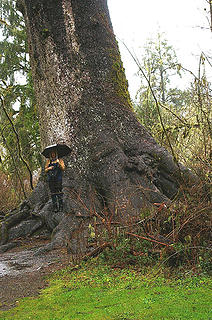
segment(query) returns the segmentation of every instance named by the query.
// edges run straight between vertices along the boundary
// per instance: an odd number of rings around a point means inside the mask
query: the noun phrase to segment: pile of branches
[[[90,257],[95,256],[103,252],[107,258],[107,262],[111,259],[116,267],[126,267],[127,264],[140,265],[160,263],[172,267],[178,267],[182,266],[199,272],[200,270],[210,272],[212,263],[212,231],[211,208],[209,193],[202,187],[198,186],[188,190],[184,189],[179,198],[174,200],[168,207],[165,203],[155,203],[152,209],[144,209],[141,213],[141,219],[128,219],[124,226],[122,218],[114,217],[106,211],[99,215],[94,216],[93,223],[89,225],[89,230],[87,238],[87,244],[91,249],[89,254],[84,256],[79,252],[75,255],[80,259],[86,260]]]

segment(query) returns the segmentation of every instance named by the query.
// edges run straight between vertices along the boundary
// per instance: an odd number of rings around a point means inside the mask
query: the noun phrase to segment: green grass
[[[179,320],[184,319],[188,320],[191,319],[212,320],[212,282],[210,278],[204,277],[191,277],[184,280],[180,279],[165,279],[162,277],[156,277],[133,270],[114,270],[105,266],[90,263],[77,270],[68,269],[55,275],[50,281],[50,286],[42,291],[40,296],[36,298],[25,298],[19,303],[17,307],[8,311],[0,312],[0,319],[3,320],[11,319],[16,320],[68,320],[72,319],[81,320],[122,320],[135,320],[152,319],[159,320],[174,319]]]

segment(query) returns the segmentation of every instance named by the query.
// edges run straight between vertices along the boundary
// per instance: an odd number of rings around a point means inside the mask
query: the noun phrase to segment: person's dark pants
[[[55,212],[59,211],[63,211],[63,201],[62,184],[62,180],[58,180],[60,181],[49,181],[49,187],[51,195],[53,206]]]

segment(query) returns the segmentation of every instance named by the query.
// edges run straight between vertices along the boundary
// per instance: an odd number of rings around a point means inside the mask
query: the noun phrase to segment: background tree
[[[211,33],[212,31],[212,1],[210,0],[206,0],[207,6],[208,7],[203,9],[207,12],[207,13],[209,17],[208,16],[208,20]]]
[[[140,68],[143,72],[139,71],[141,82],[141,86],[137,93],[138,102],[133,106],[142,124],[150,130],[152,130],[154,126],[159,123],[159,116],[155,100],[156,99],[160,105],[167,105],[172,102],[176,104],[179,100],[178,107],[183,98],[183,92],[175,88],[170,85],[172,76],[175,80],[177,76],[181,76],[181,69],[174,48],[169,45],[163,34],[158,34],[156,40],[149,40],[144,48],[144,53],[139,64]]]
[[[12,192],[17,199],[18,202],[26,196],[29,189],[28,184],[24,183],[25,180],[29,180],[29,171],[20,157],[20,150],[21,148],[21,156],[29,165],[31,172],[37,169],[41,164],[41,159],[39,155],[40,146],[39,137],[39,129],[37,116],[35,110],[35,100],[30,72],[29,59],[26,39],[25,24],[22,15],[16,9],[16,2],[10,0],[6,1],[0,1],[0,10],[1,20],[0,29],[2,36],[0,43],[1,57],[0,72],[1,76],[0,79],[1,109],[0,113],[1,147],[1,171],[10,177],[13,186],[14,192]],[[11,126],[12,122],[17,133],[16,135]],[[17,136],[19,140],[20,148],[18,146]],[[16,202],[12,201],[13,205]]]
[[[138,101],[134,102],[134,108],[140,122],[146,126],[152,133],[156,140],[169,149],[171,143],[172,149],[180,161],[186,163],[189,167],[193,167],[194,162],[194,154],[204,154],[207,159],[210,153],[209,142],[210,138],[210,108],[208,108],[211,94],[210,85],[207,79],[206,65],[209,66],[210,62],[204,54],[201,55],[197,75],[193,75],[192,83],[188,83],[186,88],[182,90],[175,87],[176,80],[176,76],[181,76],[182,71],[185,75],[190,71],[184,69],[177,59],[174,48],[169,46],[167,41],[161,41],[161,35],[155,44],[153,41],[148,42],[142,60],[138,64],[140,70],[139,74],[141,78],[141,87],[137,94]],[[158,41],[161,45],[157,45]],[[169,140],[167,143],[167,135]],[[178,77],[178,84],[180,82]]]

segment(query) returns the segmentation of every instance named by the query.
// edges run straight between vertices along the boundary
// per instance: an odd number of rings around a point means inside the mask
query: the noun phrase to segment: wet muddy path
[[[24,244],[21,247],[12,249],[8,252],[0,254],[0,310],[6,310],[15,306],[19,299],[24,297],[35,296],[40,292],[40,290],[48,285],[48,281],[45,279],[53,272],[59,270],[68,265],[68,258],[65,250],[59,249],[37,256],[33,255],[38,248],[45,244],[44,242],[37,242],[35,241],[30,243]]]

